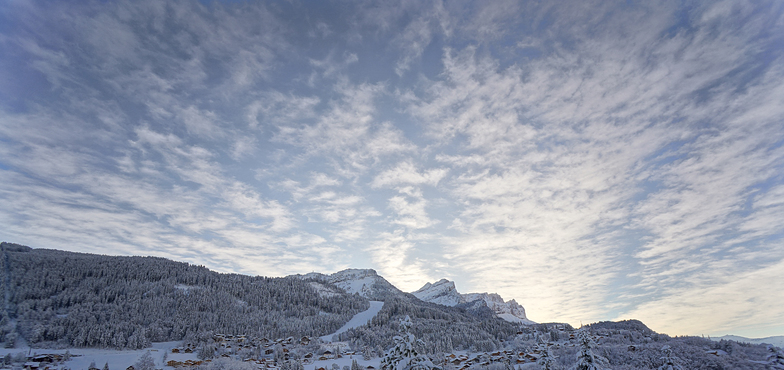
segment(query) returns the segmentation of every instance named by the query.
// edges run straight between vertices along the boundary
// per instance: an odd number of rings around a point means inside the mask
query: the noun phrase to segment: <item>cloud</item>
[[[385,171],[376,176],[370,186],[375,188],[409,184],[418,185],[425,185],[436,186],[439,182],[447,173],[449,169],[443,168],[432,169],[420,173],[412,162],[407,161],[398,163],[396,167]]]
[[[443,276],[454,276],[463,291],[494,291],[523,303],[532,320],[582,322],[633,317],[674,334],[700,334],[692,331],[773,330],[768,321],[781,316],[781,302],[762,289],[784,259],[781,191],[784,77],[778,4],[770,3],[716,2],[686,8],[674,2],[619,5],[606,2],[501,2],[492,4],[423,3],[357,4],[338,8],[329,16],[295,5],[267,11],[265,4],[216,4],[146,1],[130,3],[88,3],[75,5],[10,3],[0,39],[0,159],[3,238],[36,246],[106,253],[152,254],[203,264],[222,271],[274,275],[370,266],[406,291]],[[696,324],[688,320],[718,306],[734,306]]]

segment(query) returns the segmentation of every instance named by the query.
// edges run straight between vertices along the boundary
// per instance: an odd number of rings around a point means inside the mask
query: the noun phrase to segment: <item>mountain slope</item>
[[[349,294],[357,294],[367,299],[381,301],[394,297],[404,297],[406,294],[395,287],[372,269],[347,269],[329,275],[318,273],[311,273],[303,275],[293,275],[292,277],[333,285],[343,290]]]
[[[117,257],[32,248],[9,243],[2,243],[2,295],[8,299],[0,324],[0,338],[14,342],[19,334],[30,344],[51,342],[80,347],[145,348],[150,342],[190,339],[198,341],[215,333],[237,334],[273,338],[292,336],[319,336],[336,331],[357,313],[370,307],[368,301],[361,297],[345,293],[328,283],[323,285],[335,292],[331,295],[323,295],[302,279],[257,277],[234,274],[221,274],[199,266],[152,257]]]
[[[457,291],[454,282],[444,279],[442,279],[432,284],[428,282],[421,288],[411,294],[424,301],[452,307],[470,302],[481,301],[500,318],[513,323],[533,324],[535,323],[527,318],[524,307],[518,304],[515,300],[505,301],[498,294],[492,293],[474,293],[462,294]]]
[[[459,293],[457,291],[454,282],[444,279],[442,279],[434,283],[427,283],[420,289],[411,293],[419,299],[423,301],[429,302],[452,307],[463,303],[467,303],[466,299]]]
[[[740,336],[732,335],[725,335],[718,337],[711,337],[709,338],[715,341],[726,340],[730,340],[742,343],[761,344],[769,344],[773,345],[777,347],[784,347],[784,336],[776,336],[761,338],[748,338]]]

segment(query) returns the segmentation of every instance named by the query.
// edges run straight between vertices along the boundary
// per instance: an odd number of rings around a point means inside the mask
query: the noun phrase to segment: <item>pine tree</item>
[[[659,367],[659,370],[683,370],[677,363],[679,359],[672,355],[672,349],[668,344],[662,347],[663,356],[661,358],[665,364]]]
[[[103,370],[109,370],[109,367],[108,362],[106,362],[102,369]]]
[[[557,365],[556,364],[556,356],[552,353],[551,344],[543,337],[541,337],[538,347],[539,352],[540,356],[537,360],[537,364],[541,366],[541,369],[546,370],[555,370]]]
[[[394,337],[395,344],[384,357],[381,362],[381,366],[383,370],[431,370],[435,369],[440,370],[440,367],[435,366],[430,359],[418,353],[417,347],[424,347],[424,342],[417,340],[415,336],[410,332],[412,324],[408,315],[400,321],[399,331],[400,335]]]
[[[134,365],[134,370],[155,370],[155,365],[154,360],[149,350],[139,358],[139,359]]]
[[[361,370],[361,369],[356,359],[355,358],[352,362],[351,366],[351,370]]]
[[[780,348],[776,347],[770,344],[768,347],[769,354],[767,358],[767,362],[769,367],[773,369],[784,369],[784,351]]]
[[[605,358],[594,353],[594,349],[596,345],[588,331],[582,329],[578,331],[578,340],[580,347],[580,349],[577,354],[577,362],[572,369],[575,370],[600,370],[604,369],[608,366],[608,362]]]

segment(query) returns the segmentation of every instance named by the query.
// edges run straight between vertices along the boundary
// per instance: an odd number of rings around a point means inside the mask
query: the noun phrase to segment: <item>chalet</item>
[[[178,348],[172,348],[171,351],[171,353],[180,353],[180,349]]]
[[[316,368],[315,370],[328,370],[324,367],[318,367],[320,368]]]
[[[633,352],[637,350],[637,347],[633,345],[629,345],[628,347],[628,351]]]
[[[187,353],[193,353],[193,350],[191,348],[187,348],[182,352]]]
[[[308,345],[311,341],[311,339],[309,337],[305,336],[300,339],[300,344],[303,345]]]
[[[128,367],[124,370],[135,370],[135,367],[131,365],[131,366]]]
[[[29,361],[31,362],[25,362],[24,365],[23,364],[25,370],[35,370],[39,369],[41,363]]]
[[[375,370],[375,367],[371,366],[373,365],[368,365],[366,368],[366,370]]]
[[[459,359],[456,358],[452,360],[451,363],[456,366],[460,364],[462,361]]]
[[[331,351],[327,350],[322,355],[322,357],[325,357],[327,359],[332,359],[334,358],[334,354]]]
[[[173,367],[182,366],[183,364],[182,362],[173,360],[169,360],[166,364],[168,366]]]

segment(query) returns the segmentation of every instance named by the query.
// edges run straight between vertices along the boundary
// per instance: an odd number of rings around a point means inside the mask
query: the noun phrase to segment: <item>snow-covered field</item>
[[[161,342],[153,344],[151,348],[140,350],[120,350],[98,349],[83,348],[53,349],[32,348],[27,347],[8,349],[4,348],[0,349],[0,355],[4,356],[9,353],[12,355],[22,352],[25,356],[29,356],[37,354],[64,354],[67,350],[72,356],[71,360],[61,364],[57,369],[70,369],[77,370],[87,369],[91,363],[95,363],[98,368],[103,368],[104,364],[108,363],[109,369],[116,370],[123,370],[137,362],[140,357],[149,350],[155,362],[157,368],[170,369],[174,367],[165,366],[165,362],[171,360],[181,361],[192,360],[197,360],[195,353],[188,354],[182,353],[171,353],[171,349],[179,346],[180,342]],[[167,360],[163,361],[164,354],[166,354]]]
[[[376,315],[380,311],[383,306],[384,302],[378,301],[370,301],[370,307],[368,310],[358,313],[348,322],[334,333],[330,334],[320,337],[323,341],[328,342],[332,341],[333,336],[344,332],[350,329],[358,327],[364,325]]]

